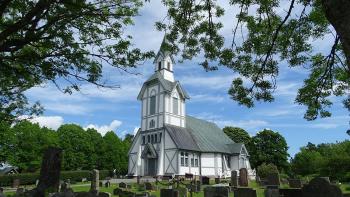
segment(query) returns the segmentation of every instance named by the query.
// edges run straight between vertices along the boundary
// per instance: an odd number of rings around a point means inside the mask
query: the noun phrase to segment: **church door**
[[[152,158],[148,159],[148,175],[151,176],[156,176],[157,174],[157,159],[150,159]]]

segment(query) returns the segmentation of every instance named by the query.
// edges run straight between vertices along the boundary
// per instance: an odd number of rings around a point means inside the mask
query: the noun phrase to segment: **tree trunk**
[[[350,0],[322,0],[323,8],[325,12],[327,18],[332,25],[335,29],[340,38],[345,56],[346,56],[348,72],[349,76],[350,74]]]

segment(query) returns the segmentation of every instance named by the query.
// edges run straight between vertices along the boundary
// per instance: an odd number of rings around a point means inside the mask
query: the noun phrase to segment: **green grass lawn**
[[[90,187],[89,182],[84,182],[86,183],[78,183],[71,186],[74,191],[76,192],[85,191],[89,191]],[[264,188],[258,186],[258,184],[254,181],[253,181],[249,183],[249,187],[256,189],[258,197],[264,197]],[[111,187],[107,188],[103,187],[100,187],[100,191],[107,192],[113,194],[113,190],[118,187],[118,184],[111,184]],[[339,186],[343,192],[344,193],[350,193],[350,184],[343,184]],[[138,193],[141,193],[145,191],[141,188],[138,188],[136,184],[132,184],[132,188],[130,191]],[[193,197],[202,197],[204,196],[203,192],[199,192],[200,193],[193,193]],[[158,191],[149,191],[152,195],[156,195],[157,197],[161,196],[160,195],[159,189]],[[10,197],[15,194],[13,193],[15,192],[5,192],[6,195]],[[166,188],[166,186],[158,185],[158,188]],[[288,188],[288,186],[286,185],[282,185],[281,188]],[[233,193],[230,193],[230,197],[234,197]],[[212,185],[215,182],[211,182]],[[202,190],[203,191],[204,186],[203,185]],[[115,194],[111,196],[115,197]]]

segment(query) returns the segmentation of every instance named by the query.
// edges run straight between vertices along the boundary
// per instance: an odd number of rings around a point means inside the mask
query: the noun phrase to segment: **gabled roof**
[[[159,81],[162,86],[167,92],[171,92],[176,88],[178,87],[180,93],[185,99],[189,99],[189,95],[187,93],[182,87],[179,82],[179,81],[172,82],[165,79],[162,76],[159,72],[160,71],[156,71],[143,85],[138,95],[137,99],[140,100],[142,99],[142,96],[144,92],[146,89],[146,87],[154,82],[155,82]]]
[[[186,116],[186,128],[179,127],[170,125],[165,125],[165,127],[168,132],[176,145],[179,149],[189,150],[203,152],[214,152],[232,154],[240,154],[244,144],[240,143],[236,143],[229,138],[216,124],[189,116]]]
[[[151,143],[147,143],[145,146],[145,147],[142,153],[141,154],[141,158],[158,158],[157,152],[156,151],[154,147]]]

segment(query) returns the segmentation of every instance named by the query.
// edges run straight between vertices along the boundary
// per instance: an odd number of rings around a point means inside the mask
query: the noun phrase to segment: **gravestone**
[[[160,192],[160,197],[179,197],[179,191],[172,189],[161,189]]]
[[[59,186],[59,179],[61,167],[62,153],[62,149],[59,148],[49,147],[45,152],[42,160],[40,174],[39,178],[39,182],[37,186],[34,190],[30,192],[36,195],[33,196],[39,197],[44,196],[46,191],[47,192],[58,192]]]
[[[229,191],[228,187],[216,186],[211,186],[204,188],[204,197],[228,197],[229,195]]]
[[[248,173],[246,168],[241,168],[239,171],[239,186],[244,187],[248,187]]]
[[[177,188],[179,195],[179,197],[187,197],[188,195],[188,190],[189,189],[180,187],[178,188]]]
[[[12,184],[12,188],[18,188],[20,185],[20,179],[14,179]]]
[[[302,196],[305,197],[342,197],[342,193],[340,189],[336,186],[335,185],[331,185],[326,179],[319,177],[320,178],[315,178],[311,180],[309,184],[305,185],[302,189]]]
[[[271,185],[275,186],[275,185],[279,186],[280,184],[280,182],[279,173],[270,173],[272,174],[268,174],[267,177],[267,183],[268,181],[267,185]]]
[[[99,188],[99,170],[95,169],[93,170],[92,171],[92,175],[91,184],[90,191],[95,192],[97,192],[98,194]]]
[[[119,196],[119,195],[123,190],[120,188],[115,188],[113,191],[113,195]]]
[[[154,186],[149,182],[145,182],[145,190],[155,190]]]
[[[107,192],[99,192],[99,193],[98,197],[111,197],[111,194]]]
[[[302,183],[300,179],[288,179],[289,187],[292,188],[302,188]]]
[[[220,184],[220,178],[218,177],[216,178],[215,179],[215,184]]]
[[[137,176],[137,184],[140,184],[140,178],[141,180],[140,176]]]
[[[201,190],[201,182],[197,180],[195,184],[196,188],[195,192],[200,192]]]
[[[61,185],[60,191],[62,192],[66,192],[70,187],[70,184],[68,182],[64,181]]]
[[[201,180],[202,184],[205,185],[209,185],[210,184],[210,180],[209,177],[203,176],[202,175]]]
[[[279,190],[278,186],[274,185],[270,185],[272,186],[267,186],[267,187],[264,191],[264,196],[267,197],[280,197],[279,194]]]
[[[135,193],[130,191],[122,191],[119,195],[119,197],[135,197]]]
[[[256,190],[255,190],[251,188],[234,188],[233,193],[234,191],[234,197],[257,197],[257,195]]]
[[[279,189],[279,192],[280,196],[287,197],[301,197],[302,195],[301,189]]]
[[[185,178],[188,179],[193,179],[193,174],[189,173],[185,173]]]
[[[237,187],[238,186],[237,171],[233,170],[235,171],[231,171],[231,186],[233,187]]]
[[[111,182],[110,181],[106,181],[105,183],[105,187],[108,188],[111,186]]]
[[[127,184],[123,182],[119,183],[119,188],[127,189],[125,188],[127,188]]]

